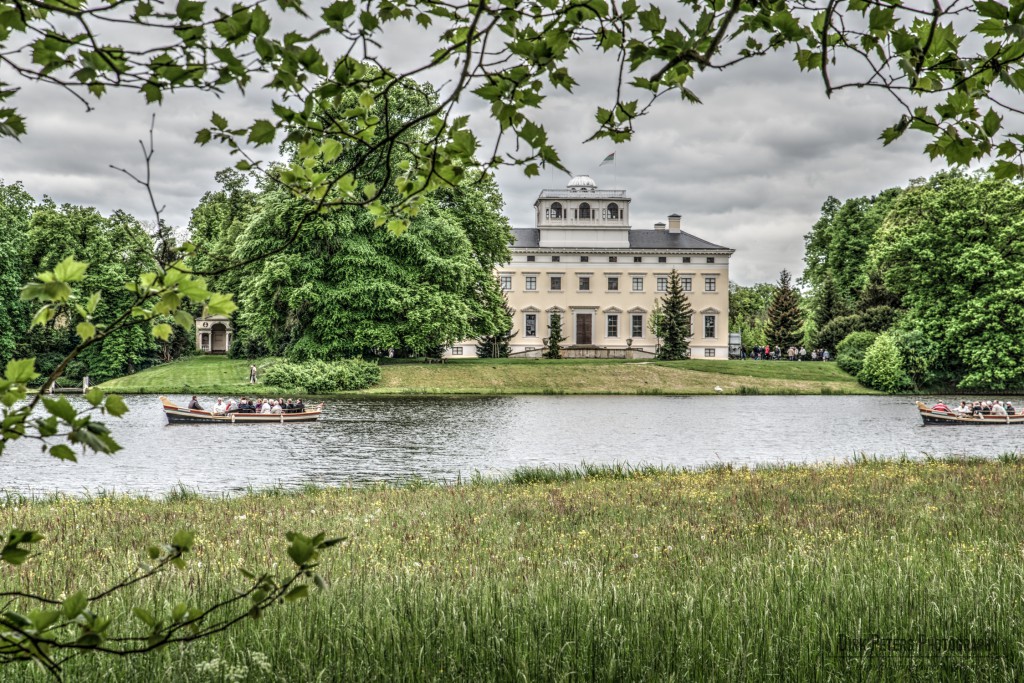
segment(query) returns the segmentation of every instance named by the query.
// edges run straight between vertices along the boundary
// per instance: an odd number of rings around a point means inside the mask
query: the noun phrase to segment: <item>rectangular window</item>
[[[713,257],[707,257],[707,263],[715,263],[715,258]]]
[[[608,277],[607,282],[607,287],[608,291],[618,291],[619,287],[619,279],[616,275],[616,277]]]
[[[537,276],[525,276],[525,290],[532,291],[536,290],[537,280]]]
[[[590,276],[579,276],[579,291],[590,291]]]
[[[683,291],[692,291],[692,278],[688,277],[681,277],[680,280]]]
[[[502,290],[507,291],[511,290],[512,286],[512,275],[500,275],[500,285]]]
[[[631,317],[631,336],[634,338],[642,338],[644,335],[643,316],[640,314],[633,314]]]
[[[554,262],[560,262],[560,256],[556,255],[555,255],[551,257],[551,261]]]
[[[656,279],[656,287],[658,292],[663,292],[667,291],[668,277],[664,276],[658,276]]]
[[[705,277],[705,292],[712,292],[716,291],[716,277]]]
[[[633,262],[636,263],[642,263],[642,257],[638,256],[634,256],[633,258]]]
[[[463,355],[463,347],[459,346],[461,347],[453,347],[451,350],[452,355],[456,355],[459,356]]]
[[[524,336],[529,337],[537,337],[537,315],[530,313],[525,315],[525,329]]]
[[[611,256],[607,259],[610,263],[614,263],[617,262],[617,256]]]
[[[683,263],[690,263],[691,261],[691,257],[690,257],[686,256],[688,257],[683,257],[682,260]]]
[[[704,338],[714,338],[716,335],[716,316],[712,315],[704,315]]]
[[[641,276],[633,276],[632,279],[632,291],[637,292],[643,292],[644,278]]]
[[[580,262],[589,262],[589,256],[581,256],[580,258]]]
[[[708,358],[712,358],[715,357],[715,349],[713,348],[706,348],[704,351],[704,356]]]
[[[551,276],[550,281],[550,289],[554,291],[560,291],[562,288],[562,280],[561,276]]]
[[[666,263],[667,261],[667,257],[663,256],[659,256],[658,258],[658,262],[661,263]]]
[[[526,260],[528,262],[534,262],[535,260],[535,255],[527,255]]]
[[[618,337],[618,314],[609,314],[607,317],[607,337],[612,338]]]

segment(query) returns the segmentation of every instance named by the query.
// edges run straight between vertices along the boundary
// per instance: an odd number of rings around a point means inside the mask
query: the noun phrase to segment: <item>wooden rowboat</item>
[[[916,404],[925,425],[993,425],[1024,424],[1024,414],[1006,415],[964,415],[953,412],[935,411],[918,400]]]
[[[322,412],[323,402],[301,413],[264,414],[260,413],[242,413],[214,414],[210,411],[189,409],[180,407],[165,397],[160,395],[160,400],[169,424],[193,423],[210,424],[210,423],[243,424],[265,423],[276,424],[303,422],[310,422],[318,420]]]

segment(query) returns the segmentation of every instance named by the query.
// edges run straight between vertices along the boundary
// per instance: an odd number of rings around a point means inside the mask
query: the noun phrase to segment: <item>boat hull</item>
[[[180,407],[161,396],[164,412],[169,424],[285,424],[317,421],[322,413],[322,404],[314,410],[308,410],[301,413],[282,413],[278,414],[248,413],[232,413],[221,415],[202,410],[193,410]]]
[[[989,415],[985,416],[961,415],[939,411],[934,411],[918,401],[917,405],[924,424],[928,426],[941,425],[1007,425],[1024,424],[1024,414],[1010,415]]]

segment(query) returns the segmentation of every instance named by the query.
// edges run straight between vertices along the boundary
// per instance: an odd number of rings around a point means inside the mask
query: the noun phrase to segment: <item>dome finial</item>
[[[597,183],[588,175],[582,174],[572,177],[567,186],[572,191],[593,191],[597,189]]]

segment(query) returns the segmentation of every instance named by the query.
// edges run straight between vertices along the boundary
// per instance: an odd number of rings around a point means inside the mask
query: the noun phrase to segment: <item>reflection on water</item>
[[[474,474],[495,475],[523,466],[621,462],[687,467],[710,463],[752,464],[846,459],[860,453],[884,456],[972,454],[990,456],[1018,450],[1024,435],[1024,426],[923,427],[912,400],[906,397],[724,396],[676,397],[650,396],[579,396],[372,398],[364,397],[329,400],[320,423],[285,425],[167,425],[156,397],[126,397],[132,411],[120,420],[107,420],[124,450],[112,456],[86,456],[76,463],[61,462],[40,454],[37,445],[19,442],[0,458],[0,488],[11,491],[75,493],[109,491],[160,493],[181,485],[204,492],[235,492],[255,487],[397,481],[416,477],[449,481]]]

